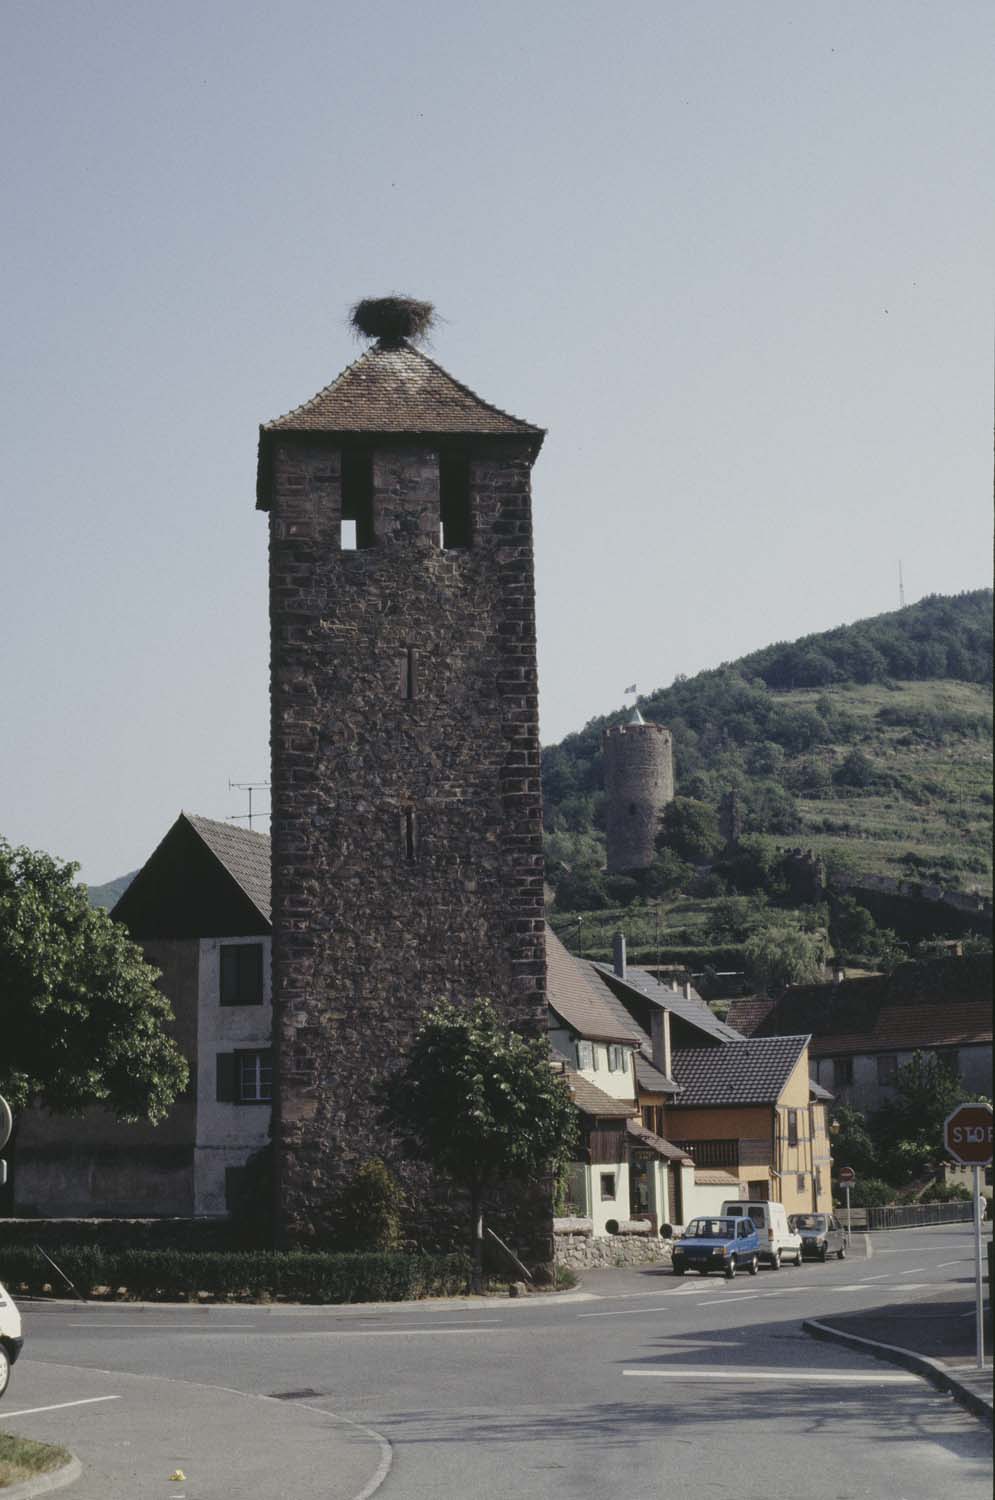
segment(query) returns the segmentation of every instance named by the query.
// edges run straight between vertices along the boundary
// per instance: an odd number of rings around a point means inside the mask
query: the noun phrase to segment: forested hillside
[[[677,797],[656,869],[640,881],[604,877],[602,731],[625,716],[623,711],[590,722],[583,730],[542,751],[548,883],[555,894],[555,913],[591,911],[662,897],[721,896],[729,890],[728,871],[713,876],[710,889],[693,890],[692,871],[719,851],[717,810],[724,795],[734,790],[742,833],[757,857],[782,845],[816,850],[834,869],[931,880],[948,887],[991,892],[992,594],[988,589],[950,597],[933,596],[904,609],[788,643],[780,643],[640,698],[643,717],[667,725],[673,733]]]

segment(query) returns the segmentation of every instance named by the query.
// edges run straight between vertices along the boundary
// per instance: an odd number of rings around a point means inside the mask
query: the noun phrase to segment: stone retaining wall
[[[555,1260],[558,1265],[576,1269],[646,1265],[669,1265],[671,1260],[671,1244],[655,1235],[629,1234],[602,1236],[580,1233],[554,1233]]]

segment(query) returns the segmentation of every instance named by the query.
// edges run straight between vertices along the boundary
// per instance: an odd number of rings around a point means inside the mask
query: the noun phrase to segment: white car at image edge
[[[23,1346],[22,1326],[19,1310],[1,1283],[0,1285],[0,1398],[4,1394],[9,1383],[11,1368],[16,1361]]]

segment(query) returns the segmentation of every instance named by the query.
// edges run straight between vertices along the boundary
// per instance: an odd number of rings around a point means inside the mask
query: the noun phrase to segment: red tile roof
[[[262,425],[262,433],[313,431],[351,433],[512,434],[542,439],[543,430],[487,403],[408,342],[377,343],[312,398],[285,415]]]
[[[887,1006],[880,1010],[867,1031],[835,1033],[813,1036],[810,1046],[810,1056],[814,1057],[893,1050],[912,1050],[948,1046],[961,1046],[991,1043],[993,1038],[991,1003],[963,1002],[938,1005]]]

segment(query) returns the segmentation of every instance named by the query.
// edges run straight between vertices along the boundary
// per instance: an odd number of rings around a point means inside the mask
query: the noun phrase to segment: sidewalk
[[[978,1370],[976,1364],[975,1298],[966,1296],[963,1284],[932,1298],[912,1304],[828,1316],[818,1321],[806,1321],[803,1326],[811,1335],[841,1343],[915,1371],[939,1387],[950,1392],[961,1404],[992,1426],[993,1412],[992,1325],[990,1309],[985,1312],[985,1369]]]

